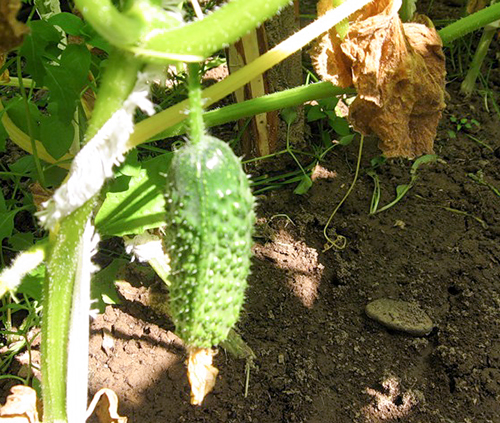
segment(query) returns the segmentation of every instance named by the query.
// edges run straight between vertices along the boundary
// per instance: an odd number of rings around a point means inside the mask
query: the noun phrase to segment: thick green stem
[[[346,94],[356,94],[355,89],[349,88],[340,88],[333,85],[329,82],[320,82],[315,84],[306,85],[285,90],[224,107],[210,111],[204,113],[203,118],[204,122],[207,127],[212,127],[263,113],[301,105],[309,101],[316,100]],[[184,134],[188,129],[185,121],[167,129],[153,138],[156,139],[161,139]]]
[[[66,422],[66,389],[67,355],[71,309],[76,270],[81,247],[82,237],[86,223],[94,207],[94,201],[90,200],[83,206],[62,220],[58,232],[53,241],[53,245],[47,264],[47,275],[43,289],[42,352],[42,384],[44,404],[44,423]]]
[[[107,62],[99,91],[90,122],[86,134],[86,141],[90,140],[114,113],[122,107],[123,103],[133,89],[137,79],[137,75],[142,66],[142,62],[129,53],[116,49],[111,52]]]
[[[132,45],[138,41],[144,29],[144,24],[140,20],[133,17],[127,16],[119,11],[113,4],[111,0],[75,0],[75,5],[81,12],[87,21],[93,26],[96,31],[112,44],[117,46]]]
[[[476,81],[479,74],[485,57],[488,51],[494,36],[498,30],[497,28],[485,28],[479,42],[467,74],[464,80],[461,85],[461,92],[466,96],[471,96],[474,90]]]
[[[139,47],[130,49],[135,53],[142,55],[149,60],[165,61],[178,60],[188,62],[200,61],[226,46],[235,42],[243,36],[260,25],[267,19],[275,15],[280,9],[288,4],[290,0],[231,0],[219,9],[207,16],[202,20],[195,21],[179,28],[168,31],[159,31],[154,34],[149,34],[143,41]]]
[[[453,41],[464,36],[469,33],[488,25],[490,23],[500,19],[500,2],[499,2],[468,16],[461,19],[445,27],[438,32],[444,45],[448,45]]]

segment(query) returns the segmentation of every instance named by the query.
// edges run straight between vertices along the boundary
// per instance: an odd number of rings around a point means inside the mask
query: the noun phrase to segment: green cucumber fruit
[[[238,319],[243,302],[250,262],[254,219],[254,199],[240,161],[226,143],[205,134],[199,142],[189,144],[177,151],[172,161],[166,180],[166,244],[171,263],[170,309],[177,333],[190,347],[208,348],[217,345],[226,338],[229,331]]]

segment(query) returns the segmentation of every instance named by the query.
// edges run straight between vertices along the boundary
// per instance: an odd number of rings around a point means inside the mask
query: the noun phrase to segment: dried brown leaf
[[[0,0],[0,53],[5,53],[22,44],[24,34],[26,34],[29,30],[27,26],[17,20],[16,18],[21,6],[21,0]]]
[[[87,410],[87,420],[94,412],[98,418],[100,423],[127,423],[127,417],[121,416],[118,413],[118,398],[115,392],[108,388],[102,388],[94,396]]]
[[[397,12],[400,4],[384,1],[370,3],[371,12],[379,12],[373,16],[369,16],[369,8],[364,9],[350,24],[348,33],[342,41],[328,34],[329,41],[324,38],[319,45],[328,47],[322,51],[323,56],[314,58],[315,64],[329,75],[321,77],[338,85],[347,86],[350,82],[357,88],[358,96],[350,107],[349,118],[355,129],[364,134],[376,134],[381,140],[379,146],[387,157],[401,156],[411,158],[428,153],[432,153],[434,140],[438,123],[445,105],[445,75],[444,56],[440,39],[436,31],[425,24],[417,23],[402,24]],[[426,17],[418,17],[421,22],[428,23]]]
[[[6,400],[5,405],[0,408],[0,423],[40,423],[39,416],[41,413],[39,400],[38,402],[36,391],[31,387],[23,385],[16,385],[11,388],[10,393]]]

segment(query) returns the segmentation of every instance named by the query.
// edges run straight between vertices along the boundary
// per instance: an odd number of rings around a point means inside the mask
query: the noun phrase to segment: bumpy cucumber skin
[[[189,346],[209,348],[225,340],[230,329],[238,320],[243,301],[250,265],[253,226],[255,218],[254,209],[254,198],[251,192],[246,174],[242,170],[241,163],[227,144],[211,136],[204,136],[200,142],[183,147],[175,155],[168,173],[166,183],[166,244],[171,263],[170,309],[177,333]]]

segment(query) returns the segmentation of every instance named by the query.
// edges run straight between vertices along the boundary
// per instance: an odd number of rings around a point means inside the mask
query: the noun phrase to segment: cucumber
[[[172,161],[166,180],[166,246],[171,262],[170,310],[177,333],[189,347],[210,348],[225,340],[229,331],[238,319],[243,303],[247,277],[249,273],[254,219],[254,199],[240,161],[226,143],[212,136],[204,135],[195,143],[190,143],[177,151]]]

